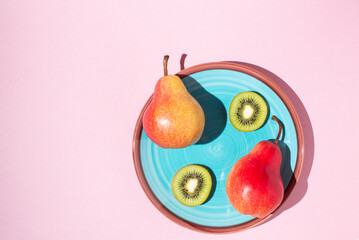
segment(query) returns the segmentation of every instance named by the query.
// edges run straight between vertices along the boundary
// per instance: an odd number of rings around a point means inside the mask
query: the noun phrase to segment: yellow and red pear
[[[181,79],[175,75],[167,75],[167,64],[168,58],[167,54],[164,58],[164,76],[159,79],[156,85],[152,100],[145,112],[143,118],[143,128],[149,138],[158,145],[163,148],[184,148],[195,144],[201,137],[204,129],[205,121],[205,116],[202,107],[196,100],[187,90]]]
[[[284,194],[284,187],[280,172],[282,156],[278,143],[279,137],[281,133],[282,127],[281,123],[277,117],[273,116],[272,119],[278,122],[279,126],[278,136],[274,142],[270,141],[260,141],[248,154],[237,161],[232,168],[228,176],[226,184],[226,190],[229,201],[236,210],[242,214],[249,215],[259,218],[264,218],[275,210],[282,202]]]

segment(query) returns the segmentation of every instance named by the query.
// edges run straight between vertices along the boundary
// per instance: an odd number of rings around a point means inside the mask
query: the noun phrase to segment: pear
[[[177,75],[168,75],[167,66],[169,56],[165,55],[163,63],[164,67],[164,76],[157,81],[152,99],[143,116],[143,128],[149,138],[160,147],[165,148],[184,148],[195,144],[201,137],[204,129],[205,121],[205,116],[202,108],[195,98],[190,95],[182,81]]]
[[[270,141],[261,141],[246,155],[237,161],[232,168],[227,178],[226,185],[226,190],[229,201],[236,210],[242,214],[249,215],[259,218],[264,218],[274,211],[282,202],[284,194],[284,187],[280,172],[282,157],[278,142],[282,129],[282,125],[280,121],[277,117],[273,116],[272,119],[276,121],[279,125],[279,131],[277,137],[274,142]]]

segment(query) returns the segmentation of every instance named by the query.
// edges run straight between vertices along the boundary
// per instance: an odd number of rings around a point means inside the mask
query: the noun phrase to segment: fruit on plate
[[[229,118],[233,126],[238,130],[244,132],[248,132],[253,131],[259,129],[263,125],[267,118],[268,113],[268,109],[266,101],[257,93],[251,91],[248,91],[237,94],[233,99],[230,105],[229,112]]]
[[[263,218],[270,214],[279,206],[283,199],[284,193],[284,188],[280,172],[282,157],[278,142],[282,129],[282,124],[278,118],[274,116],[271,118],[279,124],[279,130],[277,138],[273,141],[260,141],[248,154],[237,161],[232,168],[227,178],[226,186],[226,190],[229,201],[236,210],[242,214],[249,215],[259,218]]]
[[[168,75],[167,69],[168,55],[164,56],[164,76],[157,81],[154,92],[152,101],[145,111],[143,118],[143,128],[149,138],[158,145],[163,148],[184,148],[194,144],[201,138],[204,129],[205,121],[205,116],[202,108],[195,98],[190,95],[182,81],[177,75]]]
[[[200,165],[192,164],[183,167],[179,169],[173,178],[171,187],[174,195],[177,200],[183,205],[192,207],[200,205],[204,203],[208,198],[210,194],[212,187],[212,179],[211,175],[207,169]]]

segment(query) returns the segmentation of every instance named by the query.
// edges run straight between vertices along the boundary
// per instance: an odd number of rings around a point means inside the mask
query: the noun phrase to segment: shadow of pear
[[[286,129],[284,123],[280,120],[278,121],[281,121],[282,126],[282,130],[280,138],[278,142],[278,146],[280,149],[282,157],[280,170],[281,176],[283,183],[284,189],[287,189],[291,180],[294,176],[294,173],[291,167],[291,152],[288,146],[284,141],[286,133]],[[268,141],[275,142],[275,139],[271,139]]]
[[[291,152],[287,144],[280,140],[278,143],[278,145],[280,149],[282,157],[281,162],[280,172],[283,183],[284,189],[286,189],[294,175],[293,171],[291,167]],[[271,139],[268,141],[274,142],[275,140],[276,139]]]
[[[201,106],[204,112],[205,116],[205,124],[203,133],[199,141],[195,144],[206,144],[216,139],[223,131],[226,125],[227,121],[227,112],[222,102],[216,97],[204,89],[196,80],[189,76],[183,75],[178,75],[182,80],[188,91],[197,101]]]
[[[278,145],[281,151],[282,155],[281,169],[280,170],[283,183],[285,189],[287,188],[294,174],[292,169],[291,166],[291,160],[290,155],[291,157],[291,152],[288,146],[288,145],[281,141],[280,142],[279,140]]]

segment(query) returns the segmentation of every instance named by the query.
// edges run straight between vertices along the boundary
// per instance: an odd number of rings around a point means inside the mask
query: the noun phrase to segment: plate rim
[[[169,219],[178,224],[189,229],[201,232],[218,234],[242,231],[254,227],[267,221],[272,218],[275,213],[280,209],[288,198],[294,187],[298,181],[302,170],[304,157],[304,135],[302,125],[298,114],[292,102],[281,87],[276,83],[267,75],[251,67],[241,63],[235,62],[229,62],[223,61],[221,62],[213,62],[198,64],[182,70],[176,74],[178,77],[182,78],[198,72],[217,69],[231,70],[247,74],[257,79],[266,85],[277,94],[287,108],[295,127],[297,138],[297,159],[293,175],[285,191],[282,203],[280,205],[274,212],[263,218],[255,218],[247,222],[235,225],[219,227],[202,225],[186,220],[178,216],[168,209],[156,196],[153,192],[147,181],[141,164],[140,147],[140,141],[143,129],[142,120],[144,113],[151,102],[153,97],[153,93],[149,98],[142,109],[137,120],[133,136],[132,147],[133,160],[136,174],[142,188],[149,199],[156,208]]]

